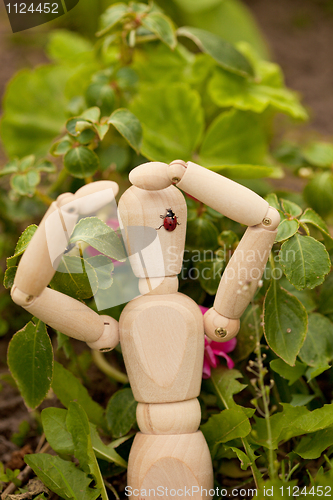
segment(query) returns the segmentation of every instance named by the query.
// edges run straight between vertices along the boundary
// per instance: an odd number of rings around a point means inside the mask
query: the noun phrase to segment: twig
[[[114,380],[123,384],[128,383],[128,377],[122,372],[118,370],[107,362],[104,356],[100,351],[94,350],[92,352],[92,357],[94,362],[99,369],[108,376]]]

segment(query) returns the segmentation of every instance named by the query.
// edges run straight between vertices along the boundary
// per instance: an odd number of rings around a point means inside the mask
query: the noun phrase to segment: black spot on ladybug
[[[179,226],[180,224],[177,219],[177,217],[170,207],[169,209],[166,209],[167,211],[166,215],[160,215],[160,216],[164,221],[159,228],[156,229],[158,230],[163,227],[168,231],[170,232],[175,230],[178,224]]]

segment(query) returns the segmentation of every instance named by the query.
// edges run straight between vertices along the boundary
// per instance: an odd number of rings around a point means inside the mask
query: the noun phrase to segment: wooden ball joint
[[[128,486],[134,498],[144,498],[149,493],[149,498],[159,498],[161,489],[176,490],[181,497],[190,489],[196,499],[209,499],[213,486],[213,472],[210,454],[202,433],[198,430],[201,414],[197,397],[200,393],[204,348],[204,332],[212,340],[224,342],[238,334],[241,316],[254,295],[274,242],[280,218],[278,212],[254,192],[220,175],[191,162],[176,160],[169,165],[159,162],[146,163],[132,170],[129,177],[132,185],[121,197],[118,204],[120,225],[134,275],[138,277],[141,296],[129,302],[122,312],[119,323],[112,318],[99,315],[80,302],[47,287],[64,252],[79,215],[92,213],[114,198],[118,191],[117,185],[109,181],[96,182],[82,188],[74,195],[69,193],[60,196],[47,212],[21,260],[12,290],[13,300],[49,325],[70,336],[87,342],[91,348],[103,351],[113,349],[120,341],[127,371],[134,396],[138,402],[137,419],[140,430],[133,443],[128,463]],[[186,204],[181,190],[206,204],[229,218],[249,226],[223,273],[213,306],[203,317],[197,304],[187,296],[178,292],[178,275],[181,270],[185,241],[186,219]]]

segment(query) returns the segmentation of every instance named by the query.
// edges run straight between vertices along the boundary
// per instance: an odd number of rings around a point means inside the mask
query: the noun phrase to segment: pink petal
[[[211,366],[215,368],[217,365],[217,360],[209,344],[205,348],[204,355],[205,353],[205,357],[210,365]]]
[[[214,353],[217,354],[220,352],[225,352],[227,353],[231,351],[235,348],[237,343],[237,340],[238,339],[234,338],[226,342],[220,342],[212,341],[210,345]]]
[[[235,365],[232,359],[225,353],[224,352],[220,352],[219,355],[220,356],[224,357],[226,359],[228,368],[230,369],[234,368]]]
[[[202,378],[206,379],[210,377],[211,375],[211,369],[209,364],[207,360],[205,358],[204,360],[203,369],[203,373]]]
[[[209,308],[203,306],[199,306],[200,310],[201,310],[202,314],[205,314],[206,310],[207,312]]]

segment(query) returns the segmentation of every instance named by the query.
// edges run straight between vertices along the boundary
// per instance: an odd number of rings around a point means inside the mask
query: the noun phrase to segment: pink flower
[[[203,378],[206,379],[211,376],[211,368],[216,368],[219,362],[218,355],[226,359],[228,368],[231,369],[234,367],[234,363],[227,353],[233,350],[237,343],[236,337],[229,341],[222,343],[211,340],[205,336],[204,360],[203,369]],[[201,306],[199,306],[203,314],[208,310],[208,308]]]

